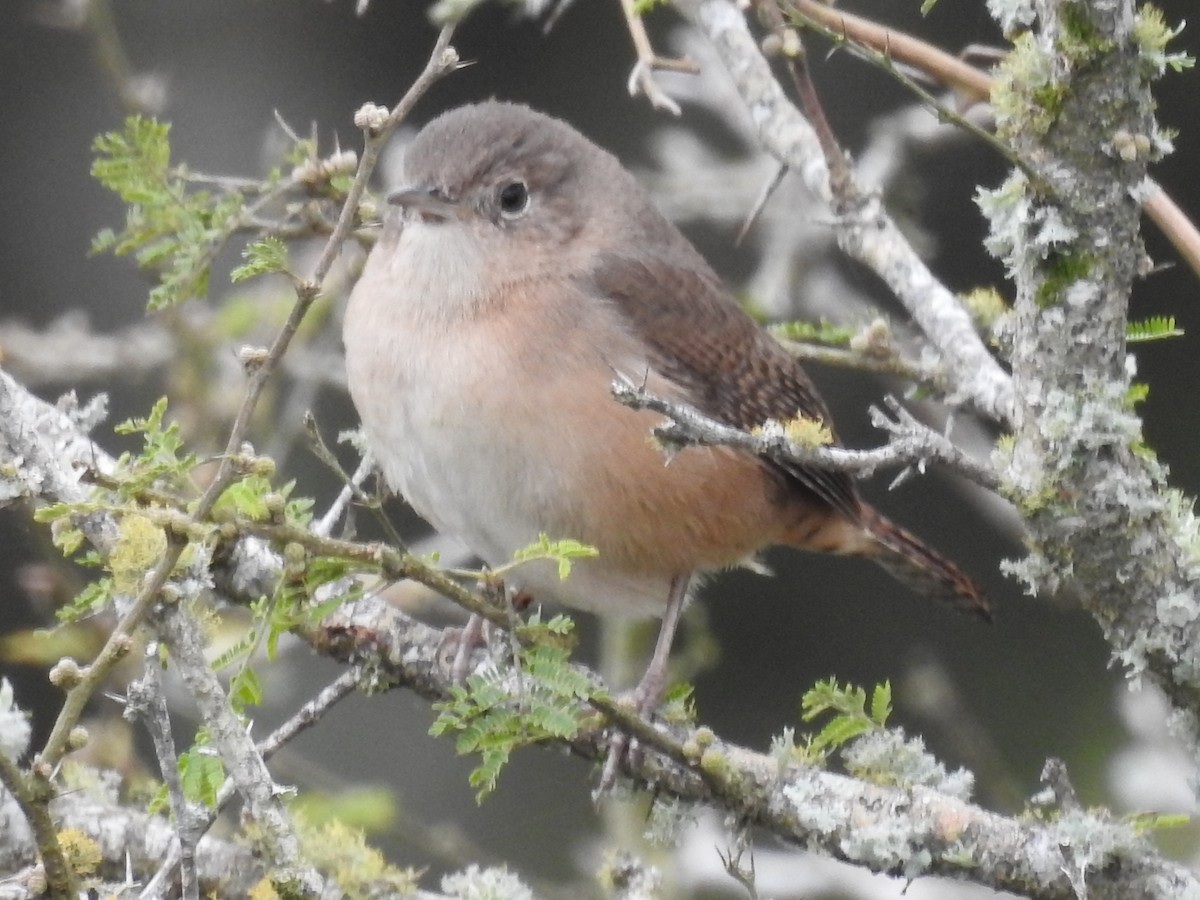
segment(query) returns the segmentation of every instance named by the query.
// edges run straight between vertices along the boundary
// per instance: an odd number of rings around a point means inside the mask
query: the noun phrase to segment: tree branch
[[[762,147],[799,175],[815,195],[832,200],[838,217],[835,225],[840,246],[847,254],[868,266],[886,282],[946,361],[956,391],[951,398],[971,404],[997,422],[1010,422],[1014,406],[1011,381],[976,334],[972,321],[954,294],[938,282],[897,228],[876,197],[863,194],[848,177],[838,195],[831,194],[828,168],[818,136],[785,96],[748,29],[742,14],[730,0],[673,0],[677,9],[710,39],[757,126]]]
[[[782,764],[779,760],[725,743],[701,731],[679,732],[639,718],[623,706],[598,698],[593,702],[648,749],[628,775],[663,795],[689,802],[712,803],[798,847],[814,847],[836,858],[877,871],[912,876],[930,874],[967,879],[999,889],[1016,890],[1036,898],[1071,898],[1072,881],[1065,873],[1072,864],[1094,887],[1093,896],[1200,897],[1195,879],[1182,868],[1163,861],[1127,826],[1081,810],[1041,823],[1003,817],[929,788],[887,787],[809,767]],[[345,604],[319,625],[305,630],[305,637],[317,651],[347,662],[367,664],[386,681],[433,701],[449,698],[452,684],[449,670],[437,660],[445,635],[401,613],[376,596]],[[230,555],[226,565],[237,567],[247,558],[253,571],[222,577],[222,583],[248,586],[243,603],[259,597],[269,568],[276,579],[284,568],[281,557],[255,538],[240,541],[257,547]],[[366,561],[379,559],[380,548],[310,535],[307,539],[315,552]],[[591,729],[568,742],[573,752],[599,762],[608,749],[602,729]],[[0,419],[0,439],[12,432],[27,433],[27,423]],[[281,542],[296,540],[300,535],[287,529],[272,536]],[[473,667],[485,663],[482,649],[475,651]],[[251,525],[265,535],[277,526]]]
[[[814,767],[792,764],[724,742],[695,730],[685,733],[646,723],[617,707],[613,711],[620,727],[633,731],[644,746],[658,752],[645,752],[626,774],[664,798],[715,805],[797,847],[818,850],[837,859],[895,876],[937,875],[965,880],[1043,900],[1074,900],[1077,881],[1069,872],[1077,870],[1094,898],[1200,899],[1200,884],[1186,868],[1163,860],[1129,825],[1078,808],[1043,821],[1005,817],[927,787],[898,788],[847,777]],[[315,649],[337,659],[369,664],[393,686],[404,687],[433,702],[450,698],[452,682],[435,657],[443,634],[410,618],[377,598],[366,598],[341,607],[308,636]],[[606,757],[607,741],[602,728],[583,732],[565,744],[575,753],[598,763]],[[702,750],[689,758],[688,743]]]
[[[1024,495],[1032,553],[1012,569],[1037,594],[1071,590],[1098,619],[1115,654],[1133,680],[1147,675],[1165,691],[1176,708],[1176,729],[1200,756],[1200,574],[1196,554],[1198,531],[1190,501],[1168,487],[1165,470],[1144,445],[1141,423],[1129,394],[1134,367],[1125,340],[1130,293],[1141,266],[1139,191],[1145,182],[1150,153],[1126,153],[1114,144],[1114,135],[1152,135],[1156,129],[1150,85],[1153,75],[1131,31],[1139,15],[1132,0],[1082,5],[1049,1],[1037,4],[1038,18],[1024,40],[1023,65],[1046,65],[1047,83],[1035,89],[1014,75],[998,126],[1025,158],[1034,160],[1048,193],[1017,172],[981,201],[992,228],[991,245],[1004,260],[1016,284],[1013,378],[1016,399],[1015,442],[1003,463],[1008,481]],[[1047,90],[1059,99],[1051,110],[1044,109]]]
[[[666,415],[670,421],[655,428],[652,433],[670,452],[687,445],[723,445],[739,448],[755,455],[793,464],[869,476],[882,467],[915,466],[922,469],[929,462],[940,463],[983,486],[996,491],[1001,480],[991,467],[974,460],[946,438],[921,423],[892,399],[888,403],[896,420],[890,420],[877,410],[873,410],[873,424],[889,431],[892,436],[887,445],[870,450],[854,450],[828,445],[809,446],[790,440],[782,423],[766,424],[755,433],[743,431],[710,418],[689,406],[651,393],[642,386],[620,380],[611,384],[612,393],[618,401],[634,409],[649,409]]]

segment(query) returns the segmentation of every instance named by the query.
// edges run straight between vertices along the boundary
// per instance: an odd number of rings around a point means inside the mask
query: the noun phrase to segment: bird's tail
[[[872,508],[864,504],[859,525],[874,538],[875,546],[864,553],[897,580],[917,593],[948,603],[963,611],[975,614],[990,622],[992,618],[990,603],[975,584],[959,567],[911,533],[898,526]]]

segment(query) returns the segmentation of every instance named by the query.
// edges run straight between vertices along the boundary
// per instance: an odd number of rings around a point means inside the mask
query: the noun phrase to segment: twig
[[[846,13],[816,0],[789,0],[789,5],[809,23],[822,26],[821,30],[828,36],[840,38],[839,43],[849,40],[874,49],[929,74],[976,102],[986,102],[990,97],[992,79],[989,75],[972,65],[924,41],[889,27],[885,27],[865,18]]]
[[[299,896],[320,897],[326,880],[305,861],[289,814],[262,757],[258,753],[241,720],[230,706],[225,692],[204,653],[203,642],[195,621],[175,603],[161,606],[156,619],[155,630],[168,648],[173,663],[194,701],[228,774],[266,840],[272,860],[272,881],[281,881]]]
[[[127,703],[124,714],[129,720],[135,717],[143,719],[151,737],[167,793],[176,828],[179,867],[181,874],[181,894],[184,900],[198,900],[200,887],[196,866],[196,844],[206,828],[201,829],[183,789],[158,655],[158,644],[150,643],[143,654],[143,674],[140,680],[131,684],[127,692]]]
[[[51,817],[48,805],[55,792],[49,780],[35,770],[25,774],[5,753],[0,751],[0,783],[12,794],[33,831],[36,839],[38,852],[45,868],[47,889],[53,900],[75,900],[79,895],[78,881],[62,850],[55,824]]]
[[[945,360],[956,390],[954,398],[968,401],[985,414],[1001,423],[1010,421],[1014,407],[1011,378],[994,359],[975,331],[972,321],[955,295],[936,279],[883,208],[878,198],[855,191],[837,199],[840,214],[835,226],[841,249],[874,270],[903,304]],[[738,9],[728,0],[673,0],[678,10],[708,36],[749,110],[764,148],[798,174],[818,196],[830,198],[829,172],[820,143],[811,127],[787,100]]]
[[[164,105],[166,94],[164,82],[160,76],[139,75],[134,72],[121,40],[114,18],[110,0],[88,0],[82,4],[84,8],[84,22],[93,42],[100,69],[114,85],[119,101],[128,114],[157,114]]]
[[[1147,179],[1147,187],[1151,193],[1143,203],[1143,209],[1168,239],[1195,274],[1200,275],[1200,234],[1195,225],[1165,191],[1151,179]]]
[[[853,189],[853,178],[849,163],[826,117],[808,66],[807,54],[798,36],[786,23],[777,0],[757,0],[756,7],[760,17],[778,40],[780,49],[786,59],[801,110],[813,128],[823,152],[829,171],[830,186],[835,199]]]
[[[1200,898],[1200,881],[1185,867],[1163,859],[1126,824],[1080,809],[1067,820],[1036,820],[1003,816],[929,787],[883,785],[831,773],[819,767],[798,765],[723,742],[710,734],[647,722],[613,701],[597,697],[590,702],[647,749],[628,774],[637,781],[652,786],[661,796],[714,805],[736,813],[740,823],[761,827],[782,841],[880,872],[918,874],[907,867],[921,857],[919,874],[942,875],[1046,900],[1064,900],[1075,895],[1062,869],[1064,844],[1081,857],[1092,851],[1090,875],[1102,873],[1111,896],[1133,896],[1167,900]],[[338,609],[311,637],[318,651],[340,659],[369,659],[392,687],[402,686],[428,699],[445,700],[453,684],[434,658],[440,635],[377,598],[363,598]],[[596,726],[563,742],[575,753],[594,762],[604,758],[607,744],[603,728]],[[1138,864],[1108,865],[1126,854],[1126,846]],[[863,840],[864,829],[887,840]],[[1078,847],[1080,832],[1094,836]]]
[[[314,533],[323,536],[329,536],[332,532],[334,525],[347,509],[352,498],[363,496],[361,485],[374,469],[374,461],[368,454],[360,462],[355,472],[344,485],[339,494],[324,515],[313,526]]]
[[[779,164],[774,174],[766,183],[756,199],[750,211],[746,216],[740,229],[733,242],[735,247],[740,246],[748,234],[770,198],[782,182],[788,171],[786,164]]]
[[[951,390],[943,367],[925,365],[902,355],[897,351],[884,356],[780,337],[776,333],[776,339],[798,361],[876,374],[897,376],[928,387],[943,395]]]
[[[658,56],[653,49],[640,14],[635,10],[635,0],[621,0],[622,9],[637,57],[637,61],[628,80],[628,90],[631,96],[635,96],[640,92],[649,99],[653,107],[664,110],[675,116],[680,116],[682,111],[678,103],[665,93],[654,78],[654,70],[662,69],[692,73],[699,71],[695,63],[688,59],[671,59]]]
[[[338,702],[350,694],[357,687],[361,674],[360,666],[351,666],[328,685],[267,737],[256,745],[257,751],[265,761],[301,732],[315,724]],[[141,897],[147,900],[158,897],[172,880],[183,859],[182,843],[171,845],[158,870],[142,891]],[[234,796],[236,789],[233,779],[227,778],[218,790],[214,805],[204,811],[202,820],[195,823],[197,838],[211,828],[222,810]]]
[[[929,462],[938,462],[989,489],[996,490],[1001,485],[997,473],[989,467],[974,460],[943,436],[926,427],[896,404],[892,407],[897,419],[889,420],[880,415],[873,416],[875,425],[889,431],[892,436],[887,445],[870,450],[851,450],[836,446],[803,446],[789,440],[782,425],[765,424],[756,434],[733,428],[706,416],[691,407],[650,393],[643,386],[627,381],[615,381],[611,387],[614,398],[633,409],[647,409],[667,415],[671,421],[654,429],[654,436],[669,448],[691,445],[718,445],[734,447],[756,455],[800,465],[867,476],[880,468],[913,465],[922,467]]]
[[[860,19],[860,32],[885,43],[881,46],[853,41],[847,33],[824,23],[825,16],[812,16],[807,13],[808,6],[788,6],[789,13],[796,19],[836,44],[849,49],[852,53],[884,70],[920,100],[942,121],[949,121],[998,153],[1011,165],[1019,169],[1044,190],[1049,190],[1034,168],[1008,145],[991,132],[981,127],[966,116],[948,106],[894,64],[894,58],[904,58],[893,52],[892,32]],[[964,79],[966,69],[982,75],[974,68],[913,38],[908,38],[903,47],[922,47],[931,52],[919,53],[915,49],[910,52],[914,65],[923,64],[936,68],[923,70],[939,78],[947,71],[946,79]],[[778,11],[778,0],[762,0]],[[983,75],[990,88],[990,79]],[[952,81],[953,86],[958,87],[958,81]],[[977,84],[971,81],[971,87],[976,88]],[[987,99],[977,97],[972,93],[973,99]],[[948,66],[952,60],[956,65]]]
[[[949,119],[995,147],[1000,146],[995,138],[965,118],[948,109],[890,63],[892,59],[906,63],[932,76],[974,102],[989,101],[994,80],[989,74],[920,39],[861,17],[848,14],[816,0],[789,0],[791,9],[811,27],[818,29],[830,39],[861,52],[868,49],[875,52],[862,54],[870,61],[875,62],[937,110],[939,115]],[[1200,230],[1154,179],[1147,179],[1143,210],[1167,238],[1193,272],[1200,277]],[[1005,156],[1028,173],[1028,166],[1006,147]]]
[[[343,489],[323,518],[314,526],[313,531],[322,536],[330,536],[334,524],[352,497],[377,514],[377,518],[389,542],[398,549],[405,549],[405,543],[389,518],[383,514],[378,500],[367,495],[360,486],[377,467],[369,451],[365,451],[353,476],[348,474],[322,436],[314,416],[309,413],[304,416],[304,426],[309,438],[311,451],[343,482]]]
[[[319,295],[322,286],[353,226],[359,203],[386,139],[434,83],[458,67],[458,55],[449,44],[455,28],[453,24],[442,27],[427,64],[404,96],[377,126],[368,129],[363,154],[334,229],[326,243],[309,277],[296,285],[297,301],[264,359],[250,372],[245,397],[233,424],[219,468],[197,504],[197,520],[206,516],[234,476],[231,460],[241,447],[253,412],[265,386],[289,346],[309,308]]]
[[[90,664],[80,668],[78,680],[68,689],[63,705],[43,748],[35,758],[35,766],[43,767],[46,772],[55,769],[68,749],[70,736],[92,695],[104,684],[115,667],[133,647],[133,635],[157,600],[159,593],[168,580],[181,551],[184,542],[176,540],[168,542],[168,548],[160,560],[146,576],[141,591],[134,597],[119,595],[114,597],[114,604],[118,610],[124,610],[101,650]]]

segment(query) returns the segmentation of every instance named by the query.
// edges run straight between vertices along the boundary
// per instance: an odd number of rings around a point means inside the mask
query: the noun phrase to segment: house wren
[[[609,387],[619,374],[739,429],[802,416],[830,424],[828,411],[802,367],[740,307],[711,268],[614,157],[562,122],[518,105],[488,102],[452,110],[428,124],[408,147],[403,166],[408,185],[388,198],[395,207],[349,300],[344,329],[349,386],[369,447],[387,482],[436,528],[460,539],[491,566],[501,565],[540,535],[576,539],[597,548],[597,557],[578,560],[564,581],[550,562],[529,563],[513,569],[511,581],[534,596],[597,612],[663,616],[658,646],[636,696],[644,713],[661,699],[669,647],[692,573],[735,564],[770,544],[867,557],[919,592],[988,618],[988,601],[955,565],[866,505],[848,474],[768,460],[726,447],[686,447],[668,462],[648,437],[659,416],[619,405]]]

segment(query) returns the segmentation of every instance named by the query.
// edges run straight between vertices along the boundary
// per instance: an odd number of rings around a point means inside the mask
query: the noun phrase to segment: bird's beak
[[[460,219],[465,217],[469,210],[448,199],[438,188],[418,187],[396,189],[387,196],[387,203],[417,212],[423,218],[437,220]]]

